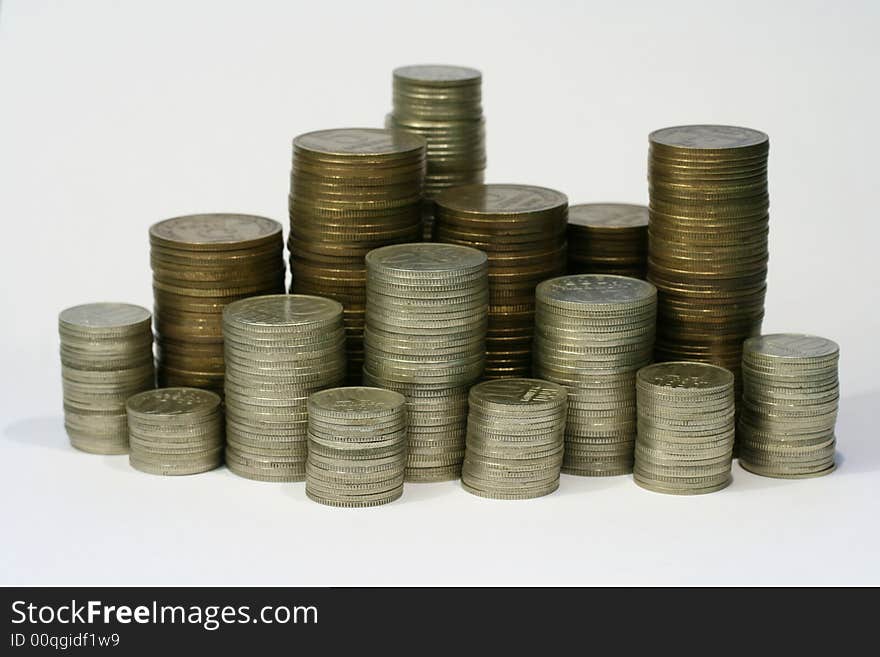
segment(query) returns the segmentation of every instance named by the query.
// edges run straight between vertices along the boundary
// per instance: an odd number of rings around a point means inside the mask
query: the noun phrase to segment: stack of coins
[[[485,251],[489,258],[490,304],[485,378],[528,376],[531,370],[531,344],[534,331],[535,285],[544,280],[564,273],[566,262],[566,234],[567,196],[553,190],[523,185],[493,185],[458,186],[445,191],[436,200],[437,241],[475,247]]]
[[[150,312],[142,307],[123,303],[93,303],[68,308],[59,314],[59,327],[65,421],[65,426],[72,446],[83,451],[98,454],[125,454],[129,446],[125,404],[127,397],[155,386]]]
[[[308,400],[308,453],[306,493],[310,499],[326,505],[342,507],[371,507],[391,502],[402,496],[407,452],[407,423],[406,400],[401,394],[388,390],[366,387],[342,387],[313,393]]]
[[[304,481],[307,450],[307,398],[314,391],[341,385],[345,378],[345,339],[341,304],[330,299],[303,295],[269,295],[236,301],[225,308],[223,315],[224,322],[226,433],[226,464],[231,471],[247,478],[264,481]]]
[[[527,499],[550,494],[558,488],[563,455],[567,402],[567,391],[563,386],[535,379],[509,378],[484,382],[473,387],[470,392],[466,454],[462,472],[462,484],[465,490],[477,496],[498,499]]]
[[[281,225],[273,220],[256,216],[232,214],[205,214],[179,217],[157,223],[150,228],[151,258],[155,308],[155,325],[158,350],[158,380],[160,386],[177,386],[206,388],[222,394],[224,369],[222,335],[222,309],[227,304],[243,297],[283,292],[285,271]]]
[[[631,472],[636,431],[635,376],[638,370],[652,361],[656,314],[656,289],[644,280],[608,275],[572,275],[545,281],[538,286],[534,359],[536,376],[565,386],[569,389],[568,414],[565,432],[565,453],[562,471],[569,474],[595,476],[621,475]]]
[[[183,387],[172,387],[139,393],[128,400],[127,407],[130,442],[129,460],[132,467],[145,473],[161,475],[181,475],[196,474],[217,468],[222,463],[223,451],[223,419],[220,396],[210,391]]]
[[[423,137],[427,144],[427,171],[425,181],[425,202],[423,210],[423,237],[425,241],[433,240],[433,199],[446,188],[461,185],[482,183],[486,164],[485,129],[481,103],[481,72],[470,68],[439,65],[418,65],[398,68],[393,73],[393,112],[386,117],[386,127],[403,130]]]
[[[291,226],[289,245],[293,278],[291,291],[328,297],[343,303],[350,383],[359,383],[363,361],[363,335],[365,304],[365,254],[372,249],[389,244],[417,241],[421,234],[421,197],[425,168],[425,145],[422,138],[398,131],[375,129],[339,129],[314,132],[298,136],[294,141],[289,206]]]
[[[689,360],[717,364],[733,371],[739,384],[742,344],[746,338],[759,334],[763,317],[768,257],[769,201],[767,182],[768,136],[761,132],[740,127],[695,125],[663,129],[650,134],[649,171],[650,211],[648,279],[658,287],[658,313],[657,360]]]
[[[484,368],[488,297],[487,256],[480,251],[462,246],[431,243],[419,243],[384,247],[370,252],[365,259],[368,270],[364,378],[366,384],[394,390],[406,395],[409,416],[409,451],[406,474],[408,481],[438,481],[459,478],[465,450],[468,390],[480,377]]]
[[[649,214],[647,206],[619,203],[593,203],[569,206],[568,219],[568,274],[610,274],[645,279],[647,274],[648,228]]]
[[[745,469],[760,475],[781,478],[804,478],[824,475],[834,471],[835,429],[839,398],[838,365],[839,347],[835,342],[821,337],[792,334],[778,334],[751,338],[745,342],[743,353],[743,385],[742,411],[738,423],[739,464]]]
[[[684,495],[710,493],[726,487],[731,481],[731,459],[734,440],[734,377],[730,371],[713,365],[691,362],[667,362],[648,366],[639,371],[637,379],[638,432],[635,454],[634,480],[639,486],[657,492]]]

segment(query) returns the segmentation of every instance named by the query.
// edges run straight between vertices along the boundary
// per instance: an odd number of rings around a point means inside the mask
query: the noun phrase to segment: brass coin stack
[[[393,112],[386,117],[386,127],[403,130],[423,137],[427,144],[427,169],[424,192],[426,202],[423,209],[423,239],[430,242],[433,238],[434,214],[432,201],[442,190],[453,186],[482,183],[486,164],[485,127],[481,102],[481,73],[471,68],[439,65],[418,65],[398,68],[393,71]]]
[[[155,307],[154,318],[158,351],[158,381],[160,386],[204,387],[222,395],[224,368],[222,333],[222,312],[225,305],[240,298],[284,291],[285,264],[283,258],[282,226],[277,222],[263,217],[234,214],[205,214],[178,217],[159,222],[150,228],[151,258]]]
[[[347,339],[348,382],[358,383],[361,377],[365,304],[365,256],[371,249],[389,244],[417,241],[421,234],[421,197],[425,168],[425,145],[422,138],[399,131],[356,128],[318,131],[301,135],[294,139],[289,207],[291,227],[289,241],[292,276],[292,292],[328,297],[343,304]]]
[[[223,418],[220,395],[206,390],[182,387],[173,387],[143,392],[131,397],[126,404],[130,437],[129,461],[132,467],[146,473],[160,475],[184,475],[195,474],[215,469],[222,463],[223,451]]]
[[[570,206],[568,214],[568,274],[610,274],[645,279],[647,274],[648,228],[649,214],[647,206],[619,203],[591,203]]]
[[[307,398],[314,391],[341,385],[345,377],[345,338],[341,303],[316,296],[282,294],[248,298],[229,304],[223,312],[225,364],[226,462],[229,469],[240,476],[263,481],[304,481],[307,450]]]
[[[488,297],[487,256],[480,251],[462,246],[431,243],[419,243],[384,247],[370,252],[365,259],[368,270],[364,378],[365,384],[391,389],[404,394],[408,402],[409,448],[406,475],[408,481],[438,481],[459,478],[465,450],[468,390],[480,377],[484,368]]]
[[[93,303],[68,308],[59,314],[58,326],[60,338],[65,425],[71,444],[82,451],[98,454],[126,454],[129,448],[125,402],[131,395],[154,387],[155,383],[150,312],[142,307],[123,303]]]
[[[558,488],[563,455],[568,391],[563,386],[535,379],[508,378],[480,383],[470,389],[466,455],[462,471],[462,484],[465,490],[477,496],[498,499],[528,499],[550,494]]]
[[[344,387],[315,392],[308,399],[308,431],[309,449],[307,466],[306,495],[315,502],[338,507],[370,507],[389,503],[399,498],[403,491],[407,449],[407,414],[405,397],[393,391],[367,387]]]
[[[662,129],[650,134],[649,169],[650,214],[648,279],[658,288],[658,311],[657,360],[690,360],[717,364],[734,372],[739,386],[743,340],[760,333],[764,310],[768,256],[769,197],[767,184],[768,136],[760,131],[730,126],[697,125]]]
[[[835,342],[821,337],[793,334],[777,334],[752,338],[743,343],[743,389],[742,408],[738,423],[739,464],[747,470],[765,476],[780,478],[805,478],[826,475],[835,469],[835,429],[839,396],[838,367],[839,347]]]
[[[656,316],[656,289],[649,283],[633,278],[605,275],[571,275],[548,280],[537,286],[536,335],[534,349],[534,369],[537,377],[566,386],[569,391],[568,414],[565,432],[565,452],[562,471],[568,474],[591,476],[609,476],[632,472],[634,446],[636,435],[635,376],[638,370],[652,361]]]
[[[485,378],[529,376],[531,370],[531,346],[534,330],[535,286],[541,281],[564,273],[566,265],[566,233],[567,197],[556,191],[535,186],[494,184],[456,187],[444,191],[436,200],[437,241],[469,246],[483,250],[488,255],[490,300]]]
[[[639,371],[637,378],[638,434],[635,452],[634,480],[639,486],[657,492],[681,495],[710,493],[726,487],[731,482],[731,461],[734,439],[734,376],[729,370],[712,365],[693,362],[666,362],[648,366]]]

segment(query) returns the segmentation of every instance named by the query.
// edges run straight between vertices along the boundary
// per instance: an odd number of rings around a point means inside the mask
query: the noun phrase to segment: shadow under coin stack
[[[393,71],[393,112],[386,117],[386,127],[403,130],[423,137],[427,144],[427,169],[424,192],[426,201],[423,210],[423,239],[430,242],[433,238],[434,214],[432,200],[443,190],[452,186],[482,183],[486,164],[485,127],[481,103],[481,72],[470,68],[438,65],[418,65],[398,68]]]
[[[417,241],[421,235],[421,196],[425,170],[425,144],[421,138],[400,131],[352,128],[320,131],[300,135],[294,139],[289,207],[291,227],[289,242],[292,276],[292,292],[323,296],[342,302],[347,336],[348,382],[360,383],[363,360],[363,335],[365,304],[365,256],[371,249],[390,244]]]
[[[590,476],[609,476],[630,473],[633,466],[633,451],[636,435],[635,375],[640,368],[652,362],[656,316],[656,289],[648,282],[626,277],[603,275],[577,275],[556,278],[541,283],[537,289],[536,335],[534,349],[535,376],[566,386],[569,391],[563,473]]]
[[[263,481],[304,481],[307,450],[307,399],[312,392],[341,385],[345,377],[345,339],[341,304],[330,299],[304,295],[270,295],[239,300],[227,306],[223,312],[225,362],[226,462],[229,469],[240,476]]]
[[[637,379],[638,431],[635,453],[634,481],[641,487],[660,493],[690,495],[714,492],[727,486],[731,480],[731,462],[734,439],[734,378],[731,372],[721,367],[693,362],[667,362],[649,366],[639,371]]]
[[[715,364],[733,371],[739,387],[743,340],[760,333],[763,316],[768,257],[769,201],[767,182],[768,136],[760,131],[730,126],[697,125],[662,129],[650,134],[649,169],[650,214],[648,279],[658,288],[658,327],[656,360],[690,360]]]
[[[746,470],[764,476],[795,479],[827,475],[835,469],[835,429],[839,396],[838,368],[839,347],[835,342],[821,337],[792,334],[777,334],[751,338],[745,342],[743,353],[743,395],[738,427],[739,464]]]
[[[263,217],[233,214],[204,214],[172,218],[153,225],[150,230],[151,258],[155,307],[155,325],[158,350],[158,381],[160,386],[179,386],[205,388],[222,395],[224,368],[222,336],[222,310],[228,303],[245,297],[284,292],[284,269],[282,227],[278,222]]]
[[[566,265],[566,239],[567,197],[559,192],[535,186],[494,184],[456,187],[445,191],[437,198],[436,213],[437,241],[474,247],[487,253],[489,260],[490,301],[486,367],[484,375],[487,379],[528,376],[531,371],[531,347],[534,331],[535,287],[541,281],[564,273]]]
[[[481,383],[472,388],[469,395],[467,446],[462,472],[462,484],[465,490],[477,496],[498,499],[528,499],[550,494],[558,488],[563,455],[567,402],[567,391],[563,386],[535,379],[509,378]]]
[[[439,481],[459,478],[465,450],[468,390],[480,377],[484,368],[488,294],[487,259],[484,253],[467,247],[432,243],[419,243],[384,247],[370,252],[365,259],[368,270],[364,378],[365,384],[391,389],[404,394],[408,402],[409,450],[406,473],[407,481]]]
[[[223,419],[220,396],[210,391],[192,388],[175,387],[148,391],[131,397],[127,403],[130,444],[129,460],[132,467],[146,473],[160,475],[184,475],[195,474],[215,469],[223,462]]]
[[[610,274],[645,279],[647,274],[648,229],[649,214],[647,206],[618,203],[594,203],[573,205],[568,208],[568,274]]]
[[[125,404],[129,396],[155,387],[151,317],[150,312],[139,306],[121,303],[92,303],[68,308],[59,314],[59,327],[65,425],[72,446],[83,451],[98,454],[124,454],[130,451]]]
[[[393,391],[367,387],[344,387],[315,392],[308,399],[308,430],[309,450],[307,468],[306,495],[315,502],[338,507],[370,507],[389,503],[399,498],[403,491],[407,449],[407,414],[405,397]]]

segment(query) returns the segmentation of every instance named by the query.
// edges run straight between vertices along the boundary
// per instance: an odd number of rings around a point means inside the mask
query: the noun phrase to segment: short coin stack
[[[284,271],[282,225],[270,219],[249,215],[227,214],[205,214],[178,217],[157,223],[150,228],[151,258],[155,307],[155,324],[158,353],[158,381],[160,386],[178,386],[206,388],[222,394],[224,367],[222,337],[222,312],[225,305],[242,297],[284,292]]]
[[[220,396],[210,391],[183,387],[174,387],[143,392],[130,398],[126,404],[130,437],[129,461],[132,467],[145,473],[161,475],[181,475],[196,474],[217,468],[223,461],[223,419]]]
[[[448,244],[419,243],[384,247],[370,252],[365,260],[368,268],[364,379],[366,384],[394,390],[405,395],[408,403],[409,433],[409,452],[406,475],[408,481],[437,481],[459,478],[465,449],[468,390],[480,377],[484,368],[488,294],[487,259],[485,254],[475,249]]]
[[[405,397],[393,391],[367,387],[344,387],[315,392],[308,399],[308,428],[309,450],[307,467],[306,494],[311,500],[331,506],[348,507],[363,507],[376,506],[396,500],[402,495],[407,448],[407,418]]]
[[[634,481],[642,487],[656,492],[684,495],[710,493],[726,487],[731,481],[731,460],[734,438],[734,376],[729,370],[712,365],[689,362],[668,362],[648,366],[639,371],[637,378],[638,432],[635,453]]]
[[[65,425],[71,444],[79,450],[99,454],[125,454],[129,447],[125,402],[131,395],[154,387],[155,383],[150,312],[142,307],[123,303],[92,303],[65,309],[59,316]]]
[[[304,295],[270,295],[239,300],[227,306],[223,315],[224,322],[226,431],[226,464],[233,473],[249,478],[264,481],[304,481],[307,450],[307,399],[312,392],[341,385],[345,377],[345,338],[341,304],[330,299]]]
[[[398,68],[393,72],[393,112],[386,117],[386,126],[422,136],[427,144],[427,172],[425,180],[425,195],[427,202],[424,209],[423,237],[427,242],[433,239],[433,199],[443,190],[452,186],[482,183],[486,164],[485,129],[481,103],[481,73],[471,68],[439,65],[417,65]]]
[[[417,241],[421,235],[421,198],[425,167],[425,144],[421,138],[400,131],[352,128],[320,131],[300,135],[294,140],[289,207],[291,227],[289,242],[293,292],[327,297],[342,302],[347,336],[348,381],[359,383],[363,361],[363,335],[365,304],[365,255],[370,249],[390,244]]]
[[[690,360],[717,364],[733,371],[739,384],[742,344],[746,338],[759,334],[763,317],[768,257],[769,204],[767,173],[769,142],[767,135],[751,129],[728,126],[698,125],[663,129],[650,134],[649,170],[650,214],[648,279],[658,287],[658,311],[657,360]]]
[[[536,335],[534,349],[535,376],[566,386],[569,392],[563,473],[604,477],[632,472],[634,444],[636,435],[635,376],[637,371],[652,361],[656,314],[656,290],[651,284],[637,279],[607,275],[572,275],[541,282],[537,289]]]
[[[839,346],[832,341],[821,337],[793,334],[777,334],[751,338],[745,342],[743,353],[743,397],[737,437],[740,466],[754,473],[777,478],[805,478],[829,474],[835,467],[834,457],[836,440],[834,432],[839,400],[838,364]]]
[[[531,370],[531,344],[534,331],[535,287],[540,281],[564,273],[566,265],[566,233],[567,197],[556,191],[535,186],[494,184],[456,187],[445,191],[437,199],[437,241],[479,248],[489,255],[490,304],[485,378],[528,376]]]
[[[477,496],[498,499],[528,499],[548,494],[558,489],[563,453],[568,391],[563,386],[535,379],[508,378],[478,384],[470,390],[467,447],[462,473],[462,484],[465,490]]]
[[[620,275],[643,279],[647,276],[648,227],[649,215],[647,206],[619,203],[590,203],[570,206],[568,214],[568,274],[592,273]]]

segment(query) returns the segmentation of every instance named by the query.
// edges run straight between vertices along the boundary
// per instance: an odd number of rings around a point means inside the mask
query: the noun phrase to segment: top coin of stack
[[[570,206],[568,216],[568,274],[612,274],[644,279],[647,273],[647,254],[649,213],[647,206],[619,203],[591,203]]]
[[[437,198],[437,241],[479,248],[488,254],[490,303],[485,377],[526,376],[531,372],[531,344],[534,328],[535,288],[539,282],[564,272],[566,264],[566,237],[567,197],[562,193],[546,188],[524,185],[491,184],[462,186],[448,189]]]
[[[360,380],[363,361],[363,337],[366,274],[364,258],[369,250],[389,244],[416,241],[421,234],[421,197],[425,168],[425,142],[420,137],[393,130],[351,128],[319,131],[300,135],[294,139],[289,205],[291,228],[289,241],[292,275],[292,292],[328,297],[343,304],[346,329],[349,382],[355,383]]]
[[[233,214],[204,214],[178,217],[159,222],[150,228],[151,258],[155,307],[155,324],[158,349],[158,376],[160,387],[177,386],[206,388],[222,394],[224,367],[222,336],[222,311],[226,304],[244,297],[284,292],[284,271],[282,226],[274,220],[256,216]]]
[[[481,72],[470,68],[441,65],[418,65],[396,68],[393,73],[393,112],[386,117],[386,127],[400,129],[423,137],[427,143],[427,170],[424,195],[428,201],[424,211],[423,238],[429,242],[433,237],[433,209],[430,203],[442,190],[452,186],[482,183],[486,164],[485,129],[481,103]]]

